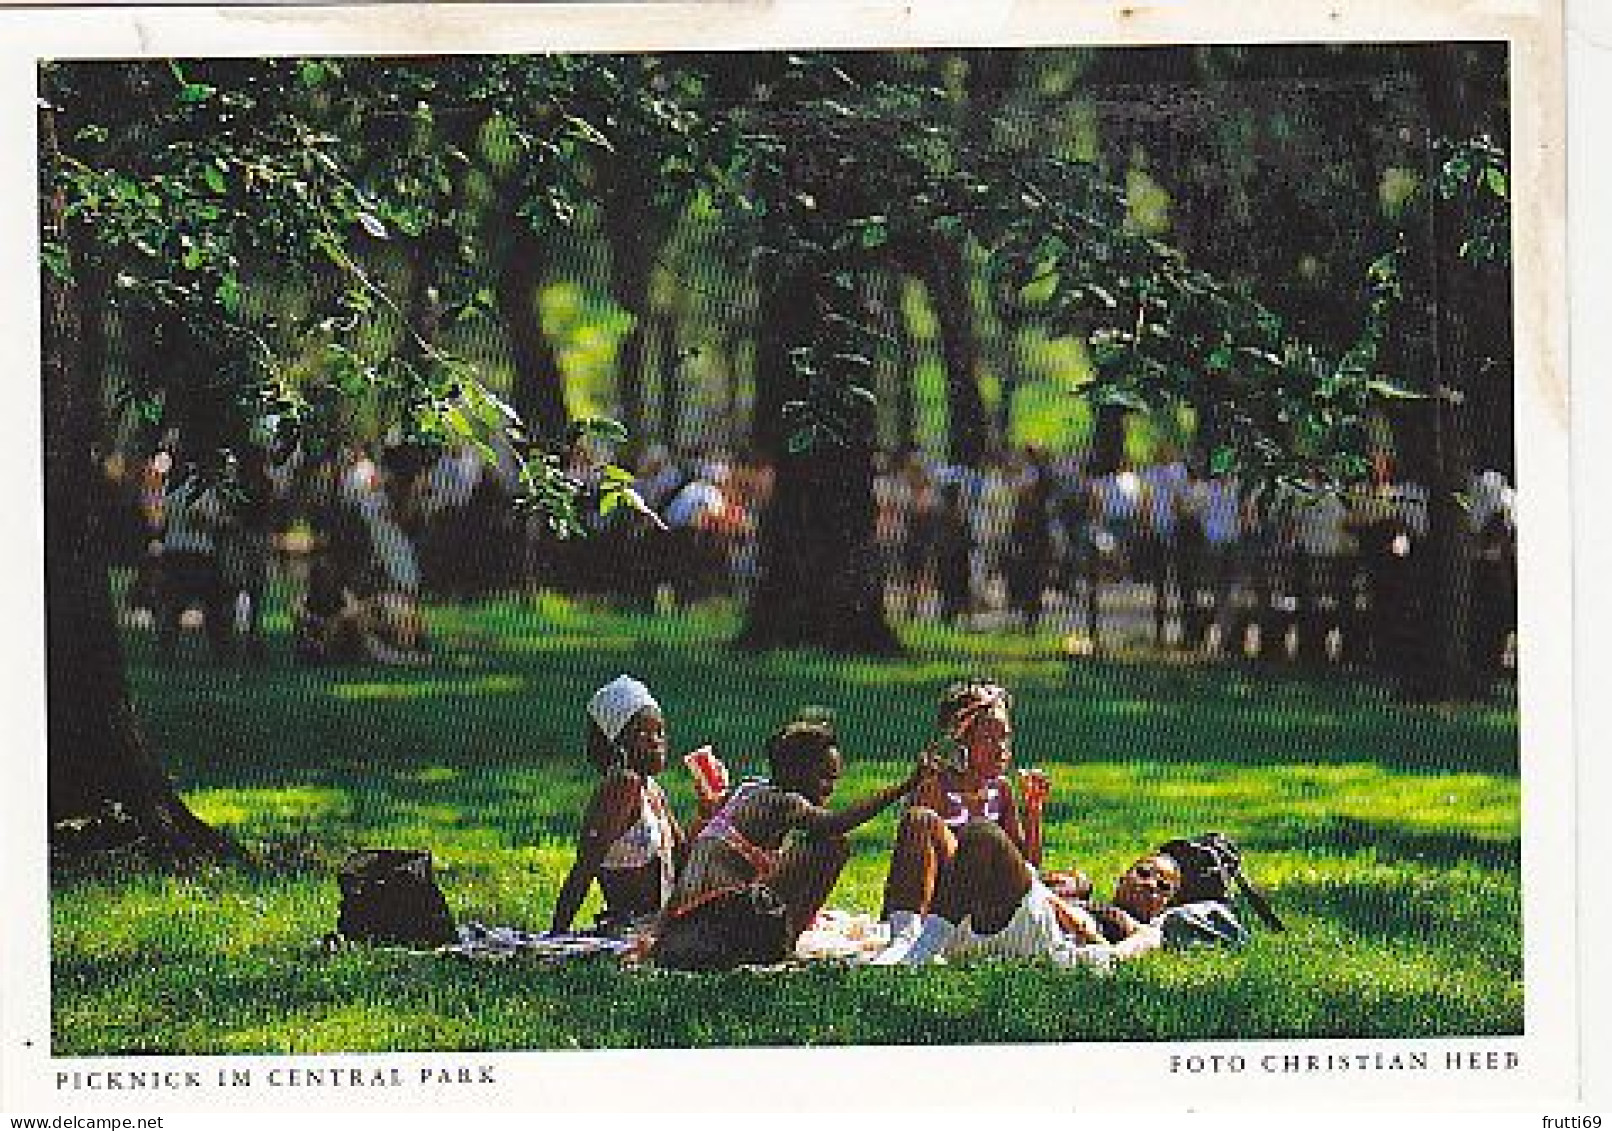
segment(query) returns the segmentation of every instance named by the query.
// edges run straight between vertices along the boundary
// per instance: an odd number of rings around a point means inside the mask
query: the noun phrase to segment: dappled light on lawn
[[[411,699],[435,696],[476,696],[490,694],[517,694],[526,689],[526,681],[512,676],[487,676],[482,678],[463,680],[401,680],[385,682],[339,683],[333,685],[330,693],[334,698],[353,701]]]
[[[1373,683],[1343,674],[1258,678],[1243,669],[1065,658],[1054,637],[922,629],[922,646],[904,660],[834,660],[801,652],[749,657],[726,647],[734,620],[716,611],[663,622],[548,598],[431,611],[434,636],[495,643],[448,654],[466,674],[315,671],[274,662],[244,678],[197,663],[158,667],[137,636],[131,649],[138,703],[196,811],[247,843],[263,863],[172,878],[91,869],[59,875],[52,905],[57,1052],[291,1052],[1009,1041],[1456,1035],[1519,1032],[1522,1022],[1516,712],[1491,706],[1451,712],[1393,705]],[[1140,848],[1214,828],[1230,833],[1291,929],[1236,952],[1156,955],[1101,978],[1042,965],[891,970],[813,968],[783,973],[683,976],[602,967],[471,963],[384,949],[324,952],[319,941],[336,923],[335,869],[351,848],[428,847],[455,919],[541,930],[574,854],[577,819],[597,780],[581,751],[582,704],[594,686],[624,669],[644,673],[665,703],[674,753],[709,741],[737,776],[761,770],[760,739],[771,726],[808,703],[832,707],[847,755],[842,795],[866,795],[933,734],[933,695],[947,679],[983,670],[1010,680],[1016,699],[1015,763],[1048,773],[1047,865],[1085,869],[1103,897]],[[857,832],[832,907],[877,910],[896,819],[888,813]],[[692,812],[692,782],[676,763],[661,778],[674,809]],[[578,922],[600,909],[592,893]]]

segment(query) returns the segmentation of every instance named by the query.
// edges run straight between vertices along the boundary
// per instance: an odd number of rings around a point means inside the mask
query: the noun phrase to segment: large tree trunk
[[[879,434],[891,450],[902,451],[914,445],[916,437],[916,402],[914,372],[914,350],[903,303],[904,275],[895,269],[878,272],[871,286],[874,323],[886,340],[885,348],[880,351],[877,368],[877,390],[881,406]]]
[[[896,371],[895,410],[895,428],[897,447],[900,451],[916,450],[918,443],[918,406],[916,373],[917,355],[904,301],[905,278],[899,274],[892,277],[893,302],[891,314],[891,332],[895,339],[894,352]]]
[[[756,649],[807,647],[842,653],[895,653],[901,647],[888,621],[874,532],[872,421],[849,436],[844,446],[822,440],[802,451],[790,452],[783,403],[806,395],[789,361],[789,348],[814,339],[817,280],[805,273],[765,280],[759,317],[755,439],[758,449],[776,464],[774,491],[760,528],[760,575],[739,644]]]
[[[1093,474],[1102,475],[1117,472],[1124,463],[1127,413],[1124,408],[1111,404],[1100,404],[1095,407],[1094,431],[1088,458],[1088,468]]]
[[[655,309],[649,314],[648,357],[659,373],[659,387],[660,393],[658,434],[662,442],[675,449],[681,429],[682,409],[682,368],[678,337],[678,320],[673,310]]]
[[[614,301],[632,316],[632,325],[618,348],[617,385],[621,421],[630,435],[641,438],[647,427],[646,399],[649,371],[647,363],[652,267],[660,243],[662,225],[650,198],[654,172],[627,157],[605,154],[597,161],[602,209],[602,227],[610,249],[609,287]]]
[[[1431,190],[1429,226],[1435,389],[1427,406],[1433,453],[1427,542],[1432,564],[1421,572],[1429,584],[1427,606],[1430,613],[1423,669],[1406,690],[1414,696],[1445,700],[1471,696],[1476,687],[1469,645],[1472,610],[1473,541],[1460,501],[1474,474],[1468,383],[1475,361],[1469,323],[1476,315],[1473,265],[1464,262],[1459,249],[1470,220],[1461,201]],[[1475,125],[1468,111],[1474,100],[1470,75],[1457,56],[1459,44],[1432,51],[1422,73],[1433,137],[1454,138],[1464,137]]]
[[[159,856],[183,859],[237,855],[239,851],[225,836],[198,819],[181,800],[145,740],[129,696],[109,585],[105,550],[97,520],[103,486],[95,460],[101,429],[101,373],[86,366],[78,348],[85,321],[72,286],[48,270],[43,272],[43,375],[46,557],[48,810],[55,841],[68,846],[72,822],[102,822],[119,815],[127,821],[118,831],[140,839]],[[65,240],[63,199],[58,192],[47,196],[47,235]],[[46,110],[40,122],[46,168],[53,167],[55,151],[54,116]]]
[[[557,356],[543,329],[538,302],[546,251],[541,240],[512,208],[505,211],[508,237],[498,278],[497,296],[500,315],[510,346],[515,371],[510,401],[532,437],[559,438],[569,420],[564,394],[563,377]]]
[[[972,301],[968,288],[968,274],[960,246],[947,236],[935,235],[924,250],[921,266],[925,284],[937,319],[946,378],[948,414],[948,455],[951,463],[972,467],[980,466],[991,446],[991,428],[979,387],[979,343]]]

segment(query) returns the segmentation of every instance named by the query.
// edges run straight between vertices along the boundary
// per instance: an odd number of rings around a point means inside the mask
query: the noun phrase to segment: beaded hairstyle
[[[976,679],[953,683],[943,693],[940,700],[937,723],[949,737],[959,738],[978,715],[997,706],[1010,709],[1012,705],[1011,695],[1004,687],[992,680]]]

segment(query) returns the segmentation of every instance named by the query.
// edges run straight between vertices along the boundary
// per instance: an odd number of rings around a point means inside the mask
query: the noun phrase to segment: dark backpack
[[[434,880],[430,853],[417,850],[369,849],[355,852],[343,863],[338,874],[341,899],[337,930],[343,938],[354,941],[415,946],[437,946],[452,941],[458,936],[446,900]]]
[[[1234,888],[1244,894],[1260,919],[1273,930],[1282,931],[1285,927],[1270,905],[1266,897],[1243,873],[1241,851],[1225,834],[1210,832],[1197,837],[1176,839],[1160,846],[1156,851],[1174,859],[1180,868],[1182,879],[1181,887],[1173,903],[1177,905],[1208,901],[1232,904]]]

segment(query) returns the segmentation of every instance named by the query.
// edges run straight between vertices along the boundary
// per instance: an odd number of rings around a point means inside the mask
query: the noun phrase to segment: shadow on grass
[[[166,1000],[135,975],[133,1011],[107,963],[64,962],[56,975],[75,1003],[58,1016],[57,1053],[209,1053],[760,1046],[891,1045],[1376,1036],[1407,1037],[1516,1031],[1521,999],[1498,982],[1452,988],[1448,971],[1340,969],[1324,980],[1301,976],[1289,953],[1270,954],[1163,955],[1106,977],[1033,965],[893,970],[821,968],[699,976],[620,971],[602,963],[551,968],[521,961],[487,965],[397,952],[303,958],[295,978],[276,973],[275,955],[259,955],[233,968],[207,962],[192,967]],[[604,1001],[609,1010],[591,1010],[581,1003]]]
[[[1345,816],[1331,816],[1312,822],[1304,837],[1312,846],[1325,848],[1328,852],[1350,852],[1369,850],[1380,860],[1413,862],[1443,867],[1466,863],[1493,869],[1520,870],[1520,842],[1514,837],[1502,838],[1479,836],[1456,830],[1431,830],[1410,828],[1384,820],[1367,820]],[[1269,831],[1254,829],[1242,842],[1249,849],[1303,847],[1291,836],[1273,836]]]
[[[129,650],[136,697],[151,737],[200,813],[250,840],[258,866],[189,882],[90,869],[57,876],[53,1010],[59,1051],[207,1053],[945,1043],[1440,1035],[1515,1032],[1521,1024],[1516,715],[1505,707],[1443,710],[1395,705],[1379,686],[1341,672],[1319,677],[1238,667],[1121,661],[1067,663],[1030,641],[924,632],[925,650],[898,661],[837,660],[803,653],[744,658],[721,645],[732,625],[717,617],[670,623],[546,604],[535,611],[507,604],[444,613],[441,638],[477,642],[421,671],[350,669],[157,667],[143,638]],[[1081,865],[1106,882],[1138,851],[1173,836],[1222,827],[1236,838],[1294,929],[1235,953],[1157,955],[1104,979],[1034,966],[900,971],[825,968],[693,978],[591,966],[489,965],[383,951],[324,954],[316,941],[335,921],[334,867],[348,848],[381,843],[430,847],[444,864],[441,885],[458,915],[532,927],[548,913],[594,775],[581,754],[582,705],[593,688],[624,669],[646,678],[668,709],[674,751],[710,740],[738,774],[757,772],[763,736],[804,703],[833,706],[848,756],[844,800],[885,784],[932,733],[935,695],[947,680],[985,670],[1015,688],[1018,758],[1047,768],[1056,785],[1047,828],[1049,861]],[[893,816],[860,831],[835,906],[877,904]],[[664,780],[679,813],[690,810],[687,778],[675,764]]]
[[[667,706],[674,745],[711,741],[742,771],[760,771],[759,749],[767,732],[807,703],[833,707],[852,759],[901,760],[931,737],[934,696],[945,681],[986,667],[1015,686],[1020,747],[1038,761],[1211,761],[1247,765],[1367,763],[1410,773],[1474,772],[1517,774],[1516,712],[1491,706],[1455,710],[1397,705],[1379,685],[1344,672],[1307,676],[1227,665],[1008,658],[995,665],[975,654],[962,663],[936,654],[897,660],[835,659],[806,652],[750,657],[733,652],[700,620],[687,640],[659,621],[598,613],[629,646],[597,651],[597,633],[566,619],[539,633],[505,608],[456,614],[482,624],[494,648],[445,658],[425,672],[378,668],[222,670],[194,664],[154,667],[148,642],[137,641],[130,654],[138,701],[171,765],[191,787],[302,784],[340,774],[439,764],[472,779],[478,767],[581,760],[582,705],[593,688],[624,668],[645,676]],[[543,649],[521,645],[542,638]]]

